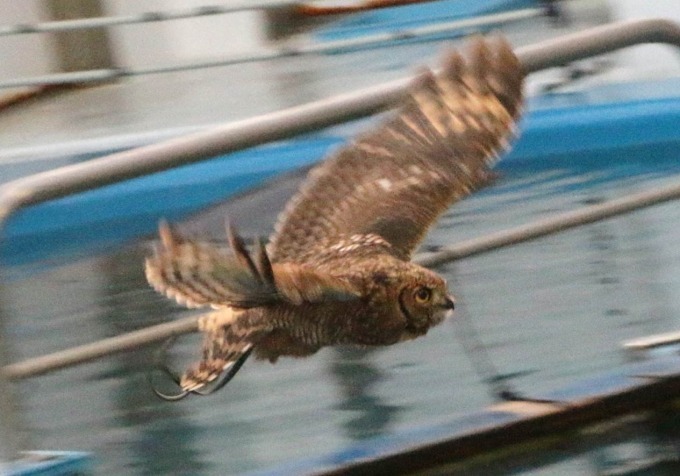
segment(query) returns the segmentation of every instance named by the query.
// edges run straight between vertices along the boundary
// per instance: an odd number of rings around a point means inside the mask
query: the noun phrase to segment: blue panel
[[[175,220],[252,188],[283,172],[297,169],[318,160],[333,145],[341,142],[341,138],[307,138],[302,140],[260,147],[216,158],[212,160],[128,181],[27,208],[11,218],[4,231],[7,238],[2,247],[2,261],[7,264],[20,264],[46,258],[58,253],[67,255],[91,248],[97,249],[154,231],[160,218]]]
[[[319,28],[313,36],[319,41],[332,41],[343,40],[363,36],[391,32],[408,28],[414,28],[437,23],[450,22],[456,20],[521,8],[536,7],[538,2],[527,0],[441,0],[429,2],[374,10],[364,13],[356,13],[347,18],[335,22],[329,26]]]
[[[27,452],[22,460],[11,463],[5,468],[1,468],[6,476],[66,476],[91,474],[91,457],[88,453],[78,452],[34,451]]]

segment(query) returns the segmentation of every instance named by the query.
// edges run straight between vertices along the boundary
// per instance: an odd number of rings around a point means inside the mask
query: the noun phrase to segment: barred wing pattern
[[[359,291],[349,283],[324,273],[318,272],[313,267],[294,263],[272,263],[262,243],[258,243],[253,257],[248,251],[242,238],[230,226],[227,233],[233,254],[229,255],[207,243],[197,242],[180,236],[163,221],[158,228],[161,242],[154,255],[146,259],[145,270],[147,280],[156,291],[190,308],[212,307],[216,309],[234,307],[243,309],[286,302],[298,305],[304,302],[343,301],[358,299]]]
[[[488,171],[502,149],[506,148],[522,103],[523,70],[507,42],[502,39],[475,39],[464,57],[454,51],[447,56],[442,73],[438,77],[427,70],[416,80],[406,101],[397,114],[375,130],[360,137],[312,170],[297,195],[293,197],[279,218],[269,244],[272,261],[292,261],[308,259],[316,244],[333,242],[338,237],[374,233],[392,244],[394,255],[407,260],[431,225],[453,202],[465,196],[488,180]]]

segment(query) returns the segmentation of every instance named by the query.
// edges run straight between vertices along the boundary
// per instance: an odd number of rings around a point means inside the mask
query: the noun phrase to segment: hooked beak
[[[449,296],[451,295],[445,297],[444,301],[443,306],[445,309],[452,310],[455,308],[455,304],[453,296]]]

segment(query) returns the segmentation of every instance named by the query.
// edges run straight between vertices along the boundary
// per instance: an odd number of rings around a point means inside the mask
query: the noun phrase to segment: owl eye
[[[422,304],[429,302],[432,296],[432,292],[429,288],[425,287],[419,287],[415,292],[414,296],[417,303]]]

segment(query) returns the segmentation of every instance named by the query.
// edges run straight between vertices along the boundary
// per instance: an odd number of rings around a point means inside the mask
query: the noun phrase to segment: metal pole
[[[268,9],[273,7],[291,5],[289,0],[273,0],[272,1],[248,2],[226,5],[210,5],[178,10],[146,12],[130,15],[104,17],[99,15],[93,18],[83,18],[53,21],[33,24],[0,25],[0,36],[48,32],[57,32],[103,28],[114,26],[175,20],[232,13],[260,9]]]
[[[37,86],[47,84],[66,84],[108,81],[130,76],[167,73],[203,68],[218,67],[310,54],[318,54],[341,51],[359,47],[373,47],[406,38],[412,38],[446,32],[458,36],[474,27],[490,26],[531,17],[540,13],[539,9],[526,9],[514,12],[487,16],[468,20],[463,20],[429,27],[415,28],[392,33],[382,34],[356,39],[301,46],[286,45],[269,49],[259,53],[238,55],[214,61],[201,63],[180,64],[131,70],[123,68],[85,71],[76,74],[64,73],[0,81],[0,88],[27,86]],[[678,44],[678,25],[666,20],[643,20],[603,26],[575,34],[561,37],[552,43],[548,41],[532,47],[518,50],[518,55],[525,65],[527,73],[553,66],[559,66],[584,57],[604,53],[643,42]]]
[[[596,27],[580,32],[562,36],[520,49],[517,54],[527,74],[533,72],[551,67],[560,66],[587,56],[593,56],[642,43],[665,43],[680,47],[680,26],[676,23],[669,20],[659,19],[646,19],[615,23]]]
[[[395,41],[447,33],[452,36],[460,36],[470,32],[472,28],[495,27],[507,23],[542,15],[543,9],[525,9],[505,13],[495,14],[422,27],[411,28],[392,32],[363,36],[355,39],[297,45],[287,43],[276,47],[268,48],[260,52],[235,55],[209,62],[176,64],[133,69],[122,68],[102,69],[94,69],[77,73],[61,73],[0,81],[0,88],[31,86],[40,86],[46,84],[77,84],[108,81],[132,76],[169,73],[196,69],[227,66],[246,63],[264,61],[287,57],[340,52],[358,48],[377,47],[390,44]]]
[[[108,30],[101,29],[97,30],[70,30],[60,31],[51,37],[55,58],[58,64],[58,69],[65,72],[82,71],[97,69],[115,69],[115,60]],[[43,2],[45,11],[54,19],[68,21],[74,18],[96,18],[101,16],[104,10],[101,0],[48,0]]]
[[[462,242],[445,247],[438,252],[420,256],[418,262],[424,266],[433,267],[448,262],[468,257],[525,242],[573,228],[621,215],[633,211],[680,198],[680,182],[654,190],[641,192],[621,198],[607,201],[602,203],[581,208],[573,211],[561,213],[548,218]]]
[[[40,375],[55,370],[95,360],[104,356],[109,356],[160,342],[175,336],[191,333],[197,331],[197,317],[189,317],[172,322],[157,325],[99,341],[16,363],[8,365],[2,368],[2,377],[9,379],[20,379]]]

